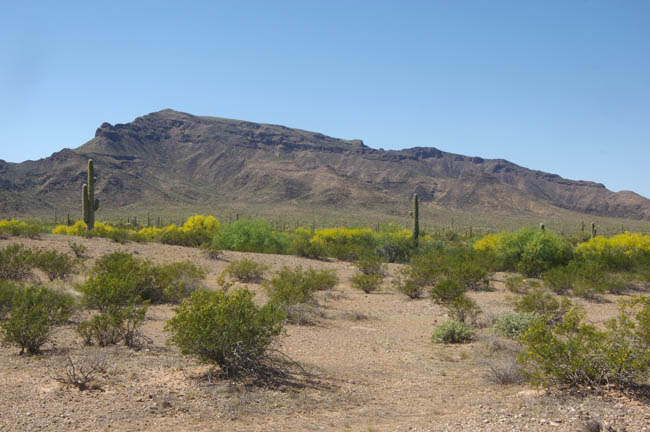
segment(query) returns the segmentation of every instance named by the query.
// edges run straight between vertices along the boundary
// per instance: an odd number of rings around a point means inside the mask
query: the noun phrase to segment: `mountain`
[[[416,191],[424,204],[463,211],[527,215],[555,215],[567,210],[597,216],[650,220],[650,200],[632,192],[612,192],[599,183],[568,180],[556,175],[525,168],[504,160],[492,160],[449,153],[433,148],[418,147],[395,151],[378,150],[365,146],[361,140],[342,140],[311,132],[279,126],[219,118],[196,116],[171,110],[164,110],[140,117],[127,124],[102,124],[90,141],[75,149],[64,149],[44,159],[19,163],[0,162],[0,215],[33,215],[77,209],[81,187],[85,180],[87,159],[94,159],[98,178],[95,195],[102,200],[102,211],[115,213],[124,208],[167,208],[171,209],[245,206],[293,208],[344,212],[351,211],[391,214],[408,211],[408,199]]]

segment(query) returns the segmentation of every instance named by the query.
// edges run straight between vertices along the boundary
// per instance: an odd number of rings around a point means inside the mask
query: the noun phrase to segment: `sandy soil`
[[[208,269],[205,286],[216,287],[216,278],[229,262],[247,256],[271,266],[267,276],[284,265],[335,269],[341,281],[333,292],[317,293],[320,316],[314,326],[286,325],[286,332],[274,347],[300,364],[308,374],[297,373],[291,382],[266,388],[208,378],[209,368],[179,354],[176,348],[166,345],[165,321],[173,315],[172,306],[150,306],[143,332],[151,342],[136,351],[120,345],[106,348],[84,347],[74,330],[74,322],[56,331],[41,356],[20,356],[17,348],[4,345],[0,350],[0,431],[69,431],[102,430],[151,431],[503,431],[578,431],[588,419],[596,418],[618,430],[650,431],[650,409],[647,403],[614,392],[585,395],[549,392],[524,385],[500,385],[487,380],[489,367],[503,357],[488,329],[483,329],[474,343],[458,346],[433,345],[429,340],[435,324],[445,318],[445,310],[426,299],[411,301],[393,290],[389,276],[380,292],[368,294],[351,289],[348,280],[355,271],[349,263],[308,260],[295,257],[226,252],[221,260],[210,260],[197,249],[151,244],[117,244],[105,239],[86,239],[47,235],[38,240],[10,239],[0,241],[0,247],[18,241],[29,247],[69,251],[69,240],[88,246],[89,264],[95,259],[115,250],[125,250],[156,262],[190,260]],[[81,391],[60,383],[55,377],[62,375],[68,355],[81,365],[103,356],[108,364],[107,372],[98,375],[96,389]],[[494,291],[470,293],[489,317],[509,310],[501,275],[495,275]],[[593,322],[602,322],[616,313],[615,296],[602,303],[582,303]],[[84,278],[80,276],[58,287],[67,289]],[[250,284],[261,300],[265,297],[259,285]],[[392,275],[398,266],[390,266]]]

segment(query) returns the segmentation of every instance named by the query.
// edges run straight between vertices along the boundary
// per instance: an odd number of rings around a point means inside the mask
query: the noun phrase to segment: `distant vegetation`
[[[603,385],[607,383],[627,387],[646,383],[650,364],[650,297],[636,295],[620,301],[620,315],[600,329],[585,321],[585,315],[571,296],[594,300],[605,294],[639,293],[650,288],[650,236],[625,231],[612,236],[598,236],[597,227],[568,236],[544,227],[483,235],[473,232],[410,230],[394,224],[365,227],[279,229],[263,219],[242,219],[224,223],[211,216],[194,215],[181,225],[138,227],[97,222],[91,231],[83,221],[52,228],[53,234],[108,238],[118,242],[152,242],[202,248],[213,257],[223,250],[296,255],[314,259],[337,259],[352,262],[357,270],[348,283],[370,295],[386,286],[386,262],[403,264],[392,279],[394,288],[412,302],[427,296],[449,316],[432,331],[433,343],[470,343],[483,328],[519,345],[518,371],[537,384]],[[63,280],[78,271],[88,249],[70,241],[71,255],[49,250],[33,250],[14,244],[0,249],[0,318],[6,341],[20,346],[23,351],[38,353],[54,327],[63,323],[75,308],[85,307],[92,315],[78,324],[77,331],[85,343],[103,346],[121,342],[134,347],[144,340],[140,330],[150,303],[177,303],[176,315],[167,325],[172,341],[185,354],[220,366],[226,376],[255,372],[266,363],[270,342],[282,332],[283,323],[310,324],[317,304],[315,292],[333,289],[340,281],[333,271],[285,267],[263,280],[268,267],[247,258],[231,262],[219,279],[222,289],[211,293],[199,287],[206,272],[188,261],[159,266],[124,252],[115,252],[96,260],[84,282],[78,286],[80,302],[55,290],[33,284],[33,270],[40,270],[51,280]],[[510,273],[506,281],[512,312],[489,319],[470,295],[472,291],[491,290],[491,275],[499,271]],[[36,221],[0,221],[0,235],[36,237],[48,228]],[[235,283],[262,283],[269,299],[264,307],[252,302],[253,293]],[[241,326],[231,325],[233,319],[241,320]],[[419,214],[415,200],[413,215]]]

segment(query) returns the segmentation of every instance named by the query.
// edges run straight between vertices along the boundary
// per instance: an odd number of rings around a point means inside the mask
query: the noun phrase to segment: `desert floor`
[[[17,347],[5,345],[0,348],[0,431],[65,431],[98,430],[142,431],[308,431],[312,430],[357,431],[579,431],[588,419],[597,419],[619,431],[650,431],[650,407],[649,402],[613,391],[584,393],[536,389],[525,384],[501,385],[490,379],[490,370],[513,356],[507,343],[494,337],[488,327],[481,330],[473,343],[455,346],[433,345],[430,338],[435,325],[446,318],[444,309],[428,299],[410,300],[393,289],[391,280],[399,266],[392,264],[382,289],[369,295],[351,288],[348,281],[356,269],[346,262],[307,260],[299,257],[225,252],[220,260],[210,260],[198,249],[152,244],[118,244],[105,239],[87,239],[45,235],[36,240],[12,238],[0,241],[0,248],[17,241],[33,248],[52,248],[69,252],[69,240],[88,246],[88,267],[95,259],[116,250],[125,250],[159,263],[190,260],[209,270],[204,284],[215,289],[217,277],[229,262],[245,256],[270,265],[266,278],[282,266],[335,269],[341,281],[333,291],[317,293],[317,317],[312,325],[289,325],[273,348],[299,363],[290,380],[265,387],[210,378],[209,368],[179,354],[175,347],[166,345],[165,321],[173,315],[173,305],[150,306],[142,333],[150,340],[137,351],[121,345],[106,348],[84,347],[73,327],[83,317],[79,312],[68,325],[56,330],[41,356],[20,356]],[[107,358],[108,370],[97,377],[95,389],[80,391],[57,381],[69,356],[81,365],[101,356]],[[494,290],[470,293],[484,311],[484,320],[510,310],[502,274],[496,274],[491,284]],[[616,296],[605,296],[602,303],[574,300],[585,307],[589,321],[602,322],[616,314]],[[85,276],[80,275],[65,283],[55,284],[68,291]],[[266,297],[259,284],[249,284],[261,303]]]

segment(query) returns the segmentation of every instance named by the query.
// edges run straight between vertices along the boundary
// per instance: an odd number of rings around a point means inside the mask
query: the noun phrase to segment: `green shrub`
[[[325,251],[325,255],[334,257],[340,260],[345,260],[352,261],[357,260],[364,255],[371,253],[377,249],[378,243],[377,237],[370,229],[364,228],[328,228],[317,230],[314,234],[311,240],[312,245],[317,245]]]
[[[304,272],[303,283],[308,291],[312,292],[330,290],[334,288],[339,281],[335,271],[326,269],[320,270],[310,269],[309,268]]]
[[[117,243],[122,244],[126,244],[130,239],[131,241],[131,236],[130,232],[126,229],[114,228],[107,232],[106,237]]]
[[[481,312],[481,310],[477,303],[472,299],[464,295],[455,298],[445,305],[448,311],[449,315],[453,320],[465,323],[469,322],[476,326],[478,316]]]
[[[372,274],[356,273],[351,277],[350,281],[352,286],[365,292],[365,293],[369,293],[374,291],[380,288],[382,284],[383,278],[381,274]]]
[[[528,330],[534,321],[540,319],[541,317],[538,313],[532,312],[514,312],[510,313],[506,313],[498,316],[494,321],[493,328],[496,333],[511,339],[516,339]]]
[[[532,289],[537,289],[541,287],[540,283],[534,279],[528,279],[521,276],[511,276],[506,279],[505,284],[508,290],[514,293],[521,294],[525,294]]]
[[[436,303],[443,304],[447,304],[459,297],[463,296],[467,290],[466,287],[456,280],[452,279],[444,279],[434,285],[430,290],[430,296]]]
[[[355,261],[355,265],[359,270],[360,272],[366,275],[378,275],[383,276],[384,273],[382,260],[381,260],[380,256],[373,254],[364,254],[356,263]]]
[[[534,277],[538,277],[545,271],[557,266],[566,265],[573,258],[573,250],[572,246],[568,240],[561,236],[543,231],[537,231],[524,246],[521,257],[517,265],[517,269],[527,276]]]
[[[153,273],[153,287],[149,290],[144,292],[143,296],[153,302],[178,303],[200,287],[201,280],[205,278],[205,270],[189,261],[182,261],[158,266],[154,266],[151,270]],[[150,293],[156,293],[155,295]]]
[[[529,313],[536,313],[549,319],[556,319],[562,317],[572,306],[571,301],[565,297],[557,297],[550,293],[542,289],[536,289],[516,299],[512,300],[512,303],[516,312]]]
[[[50,250],[38,251],[32,253],[32,261],[34,266],[46,273],[50,281],[57,279],[63,280],[75,273],[78,262],[65,253],[59,253],[55,250],[51,249]]]
[[[139,329],[144,320],[147,309],[146,305],[134,305],[123,307],[112,307],[109,311],[96,315],[89,320],[83,321],[77,326],[77,331],[83,339],[86,345],[91,345],[95,342],[102,347],[115,344],[123,340],[126,346],[133,347],[137,345],[140,336]]]
[[[253,294],[244,288],[231,293],[197,290],[175,310],[175,316],[168,321],[165,327],[171,334],[170,342],[178,346],[182,354],[194,356],[203,362],[217,364],[225,376],[232,376],[259,371],[263,365],[270,343],[281,333],[284,314],[281,309],[271,303],[260,308],[252,300]]]
[[[17,281],[32,275],[32,258],[33,254],[31,250],[27,249],[22,244],[12,244],[0,249],[0,279],[14,280]]]
[[[221,250],[232,250],[246,252],[273,253],[285,254],[289,246],[290,240],[288,235],[274,231],[270,223],[261,219],[242,219],[221,227],[213,239],[211,246]]]
[[[432,341],[435,343],[465,343],[470,341],[473,339],[475,331],[473,327],[460,321],[452,320],[447,320],[437,326],[432,335]]]
[[[307,258],[318,259],[325,255],[325,251],[321,243],[312,243],[311,241],[313,234],[307,229],[303,228],[299,228],[294,231],[288,251],[291,254]]]
[[[5,319],[12,307],[14,295],[20,287],[19,285],[2,279],[0,279],[0,321]]]
[[[422,297],[424,292],[424,286],[417,281],[412,279],[406,274],[401,274],[395,279],[394,284],[395,288],[400,292],[408,297],[412,299],[417,299]]]
[[[38,237],[40,233],[48,232],[48,228],[43,223],[36,220],[19,221],[15,219],[8,220],[0,220],[0,236],[4,235],[19,236],[25,236],[30,238],[34,238]]]
[[[554,325],[542,320],[536,320],[520,338],[524,348],[518,359],[524,372],[533,383],[548,385],[562,384],[575,385],[604,385],[608,384],[629,385],[647,384],[647,374],[650,369],[650,353],[647,346],[634,330],[638,330],[643,333],[641,322],[637,322],[622,309],[621,317],[608,323],[609,330],[603,331],[590,324],[584,323],[584,313],[574,310],[567,312],[558,324]],[[650,307],[645,306],[637,316],[643,322],[644,313],[650,313]]]
[[[557,294],[565,294],[573,289],[576,279],[575,269],[570,266],[561,266],[552,268],[543,273],[542,277],[547,287]]]
[[[14,293],[8,319],[1,324],[5,334],[5,342],[14,343],[21,347],[21,354],[26,351],[31,354],[39,353],[42,345],[49,340],[51,328],[66,321],[74,308],[74,299],[70,296],[57,293],[41,286],[29,286],[25,287],[17,287]]]
[[[79,288],[83,296],[82,301],[87,306],[105,312],[112,307],[126,306],[147,299],[154,301],[162,300],[163,295],[155,281],[155,276],[151,266],[148,262],[135,258],[131,254],[123,252],[114,252],[97,260],[86,282]]]
[[[258,282],[263,279],[263,274],[269,267],[265,265],[246,258],[244,258],[238,261],[234,261],[229,264],[225,270],[227,274],[241,282]]]
[[[74,254],[76,258],[81,259],[86,258],[87,247],[82,244],[71,241],[67,243]]]

